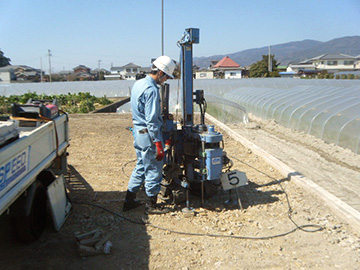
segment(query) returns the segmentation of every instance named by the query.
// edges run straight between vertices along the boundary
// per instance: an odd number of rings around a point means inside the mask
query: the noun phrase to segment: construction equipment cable
[[[282,191],[285,195],[288,207],[288,217],[291,222],[295,225],[297,229],[307,232],[316,232],[324,229],[323,228],[323,227],[319,225],[315,224],[299,225],[293,220],[292,215],[293,212],[288,195],[284,188],[279,180],[261,171],[247,163],[233,156],[228,155],[232,158],[255,170],[260,173],[275,181],[279,186]],[[311,230],[306,229],[304,228],[309,228],[307,227],[311,227],[315,229]]]
[[[141,221],[137,221],[126,217],[109,209],[99,205],[91,203],[73,201],[73,203],[81,204],[99,208],[114,215],[134,224],[143,225],[176,234],[194,236],[203,236],[221,238],[227,238],[249,240],[267,240],[282,237],[290,234],[295,232],[299,230],[305,232],[312,233],[320,231],[324,229],[323,227],[317,224],[311,224],[299,225],[293,220],[292,215],[293,211],[290,202],[289,197],[287,193],[279,181],[271,176],[248,164],[235,157],[231,156],[234,159],[272,179],[278,184],[282,191],[285,195],[288,207],[288,219],[296,226],[291,230],[283,233],[267,236],[257,237],[247,236],[229,235],[217,234],[195,233],[178,231],[165,228],[152,224],[144,216]],[[132,160],[123,165],[123,167],[129,163],[134,161]],[[307,229],[311,227],[313,229]]]

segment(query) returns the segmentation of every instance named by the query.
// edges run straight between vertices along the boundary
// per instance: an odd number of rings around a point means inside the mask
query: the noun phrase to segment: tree
[[[251,78],[252,77],[278,77],[277,66],[278,66],[277,62],[274,57],[276,56],[274,55],[270,55],[272,64],[272,72],[269,73],[268,68],[268,55],[262,55],[262,57],[263,59],[251,65],[249,74]]]
[[[101,80],[105,80],[105,76],[104,78],[105,74],[105,72],[104,71],[100,71],[99,74],[99,78],[97,79]]]
[[[0,48],[0,67],[4,67],[5,66],[10,65],[10,63],[11,59],[4,56],[4,54],[1,50]]]

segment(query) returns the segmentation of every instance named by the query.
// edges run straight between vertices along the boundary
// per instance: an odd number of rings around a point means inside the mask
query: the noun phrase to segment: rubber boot
[[[133,209],[138,207],[141,206],[141,202],[135,200],[136,196],[136,193],[130,192],[128,189],[126,195],[125,200],[123,206],[123,212],[126,212]]]
[[[160,206],[162,205],[157,204],[157,196],[147,196],[145,209],[145,213],[149,215],[154,214],[165,214],[171,211],[170,210],[170,209],[166,207]]]

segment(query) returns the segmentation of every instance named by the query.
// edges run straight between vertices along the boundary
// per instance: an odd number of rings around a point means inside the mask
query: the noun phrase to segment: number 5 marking
[[[236,176],[237,172],[235,170],[234,172],[228,173],[228,175],[227,176],[230,184],[235,186],[236,185],[240,182],[240,179]]]

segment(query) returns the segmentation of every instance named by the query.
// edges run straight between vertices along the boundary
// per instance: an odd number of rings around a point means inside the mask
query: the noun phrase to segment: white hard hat
[[[170,57],[166,56],[159,56],[153,63],[153,65],[157,68],[162,71],[167,75],[172,78],[174,78],[173,73],[175,68],[175,64],[173,60]]]

